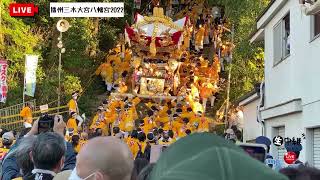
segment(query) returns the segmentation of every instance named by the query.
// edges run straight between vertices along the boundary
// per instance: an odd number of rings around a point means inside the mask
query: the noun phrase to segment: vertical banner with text
[[[7,93],[8,89],[7,82],[7,73],[8,65],[6,60],[0,59],[0,102],[5,103],[7,98]]]
[[[25,89],[24,94],[29,96],[34,97],[35,90],[36,86],[36,73],[38,61],[38,55],[26,55],[25,70]]]

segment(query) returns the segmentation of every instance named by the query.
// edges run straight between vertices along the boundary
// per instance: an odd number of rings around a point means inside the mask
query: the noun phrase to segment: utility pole
[[[59,110],[60,104],[61,88],[61,75],[62,65],[61,60],[62,52],[61,52],[63,47],[64,46],[60,47],[59,48],[59,58],[58,73],[58,79],[59,83],[58,87],[59,85],[58,89],[59,87],[58,92],[58,113],[60,109]],[[59,41],[63,42],[62,41],[62,32],[60,32]]]
[[[230,53],[231,62],[230,65],[228,72],[228,76],[227,93],[226,107],[225,111],[226,109],[225,116],[225,128],[228,128],[229,125],[228,120],[229,105],[230,97],[230,86],[232,67],[233,56],[232,55],[232,50]],[[234,39],[234,25],[232,25],[231,36],[232,36],[231,40],[231,44],[233,47]]]
[[[58,79],[59,83],[58,92],[58,113],[59,113],[61,102],[60,95],[61,97],[61,75],[62,67],[61,58],[62,54],[66,51],[63,45],[62,37],[62,33],[67,31],[69,28],[70,27],[69,22],[63,19],[62,19],[57,22],[57,28],[60,33],[58,40],[58,42],[57,46],[59,49],[59,57],[58,74]]]

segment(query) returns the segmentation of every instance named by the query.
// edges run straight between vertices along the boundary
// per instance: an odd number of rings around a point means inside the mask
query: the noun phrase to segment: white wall
[[[248,104],[243,106],[244,107],[243,111],[244,115],[244,122],[243,137],[243,141],[245,142],[249,140],[252,140],[261,135],[262,135],[262,131],[261,124],[257,122],[257,113],[256,109],[259,102],[259,99],[256,99]]]
[[[307,135],[307,139],[303,140],[302,143],[303,149],[300,155],[300,160],[306,162],[312,159],[310,148],[312,144],[312,138],[307,134],[310,134],[308,128],[319,127],[320,125],[320,41],[320,37],[315,40],[312,36],[312,16],[305,16],[300,9],[298,1],[289,0],[265,27],[265,102],[265,107],[266,109],[293,99],[300,98],[302,99],[302,113],[291,114],[265,120],[266,135],[271,139],[274,137],[274,127],[285,126],[285,136],[290,138],[295,137],[301,137],[302,132]],[[274,67],[273,54],[273,27],[290,11],[290,16],[291,44],[291,55],[279,64]],[[276,152],[275,146],[271,147],[271,154]]]
[[[302,124],[305,127],[320,125],[320,75],[320,37],[313,40],[311,33],[311,26],[312,16],[305,16],[302,12],[298,1],[289,0],[284,6],[265,27],[265,77],[266,95],[265,108],[268,108],[296,98],[302,98],[303,113]],[[291,47],[291,55],[279,64],[273,67],[273,27],[290,11]]]
[[[300,7],[297,1],[288,1],[286,4],[268,24],[265,29],[265,65],[266,86],[268,86],[266,93],[267,98],[266,102],[267,108],[295,98],[303,98],[304,104],[312,102],[316,100],[320,100],[320,93],[316,93],[320,91],[320,84],[318,83],[318,77],[320,74],[320,63],[319,59],[320,51],[320,37],[311,42],[311,16],[306,16],[301,13]],[[279,64],[273,67],[273,27],[290,11],[291,39],[291,55]]]
[[[265,126],[266,136],[272,140],[277,134],[273,131],[275,131],[275,128],[283,126],[285,127],[285,137],[282,138],[288,137],[290,138],[295,137],[295,138],[303,136],[302,135],[302,133],[305,133],[305,129],[302,126],[302,113],[296,113],[298,114],[293,114],[285,116],[275,118],[271,119],[265,121]],[[277,157],[276,151],[277,146],[274,146],[272,143],[270,153],[272,154],[274,158]],[[305,153],[306,148],[303,148],[302,153],[301,151],[299,159],[303,161],[304,162],[306,161],[305,157]],[[306,140],[302,140],[302,146],[305,147]]]
[[[296,93],[292,91],[294,86],[294,81],[293,83],[294,78],[292,78],[294,66],[293,60],[293,56],[292,52],[288,58],[284,60],[278,65],[274,66],[274,62],[273,57],[274,57],[273,50],[273,29],[277,23],[289,12],[290,4],[294,1],[288,1],[286,4],[267,25],[265,28],[265,91],[266,98],[265,105],[266,108],[274,106],[290,100],[294,98]]]

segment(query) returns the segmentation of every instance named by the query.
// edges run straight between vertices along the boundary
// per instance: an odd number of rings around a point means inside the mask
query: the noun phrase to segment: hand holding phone
[[[64,131],[66,127],[66,123],[63,121],[63,117],[60,115],[56,115],[54,118],[54,122],[53,131],[63,136],[64,136]]]
[[[41,117],[40,118],[38,122],[38,134],[48,132],[53,132],[54,121],[54,117],[47,114],[46,114]]]

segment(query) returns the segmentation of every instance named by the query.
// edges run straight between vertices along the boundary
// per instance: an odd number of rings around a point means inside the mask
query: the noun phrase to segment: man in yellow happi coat
[[[210,122],[208,118],[206,118],[203,114],[202,117],[200,119],[198,129],[197,131],[200,132],[209,132],[209,128]]]
[[[135,117],[134,113],[135,115],[133,108],[132,108],[127,105],[125,107],[125,111],[123,113],[121,117],[121,122],[119,126],[120,129],[125,132],[131,132],[134,128]]]
[[[76,120],[76,113],[74,112],[71,113],[71,117],[72,118],[68,119],[67,124],[67,129],[73,129],[73,132],[76,133],[78,132],[78,126]]]
[[[198,51],[202,50],[203,48],[203,44],[205,32],[205,28],[201,25],[199,25],[199,28],[196,34],[195,39],[195,50]]]
[[[79,122],[78,125],[78,127],[81,127],[81,125],[83,122],[84,121],[82,117],[80,116],[79,112],[78,103],[77,105],[78,94],[79,96],[78,92],[73,92],[72,95],[72,99],[68,102],[69,112],[70,116],[72,112],[76,113],[76,120],[80,121]]]
[[[95,73],[96,75],[100,75],[105,82],[106,86],[107,86],[107,90],[110,91],[112,90],[114,78],[113,79],[113,74],[114,70],[113,67],[114,61],[110,61],[110,63],[107,62],[100,65],[98,69],[97,69]]]
[[[105,114],[103,110],[104,110],[103,107],[100,106],[98,109],[96,114],[93,119],[92,123],[90,127],[90,129],[94,129],[95,130],[99,128],[102,129],[103,134],[106,135],[108,132],[108,122],[106,116],[105,118]]]
[[[148,112],[148,116],[143,119],[144,123],[144,133],[146,133],[151,132],[156,125],[155,122],[154,118],[154,114],[153,111],[149,110]]]
[[[26,103],[26,106],[21,110],[20,115],[23,119],[24,120],[24,124],[25,128],[33,127],[32,126],[33,121],[32,116],[32,104],[30,103]]]

